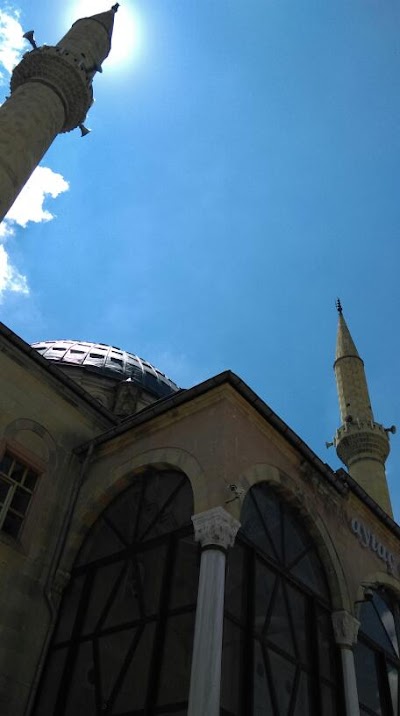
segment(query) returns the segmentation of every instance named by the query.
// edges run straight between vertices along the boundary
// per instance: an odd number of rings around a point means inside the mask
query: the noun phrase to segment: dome
[[[48,360],[56,362],[64,366],[76,366],[105,377],[120,381],[130,380],[157,398],[163,398],[179,390],[178,386],[161,372],[146,361],[131,353],[122,350],[116,347],[100,343],[93,343],[82,341],[64,340],[44,341],[31,344],[42,356]]]

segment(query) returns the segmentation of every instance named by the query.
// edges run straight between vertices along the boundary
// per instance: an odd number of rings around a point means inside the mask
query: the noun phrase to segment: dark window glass
[[[0,503],[4,503],[5,500],[8,494],[9,490],[11,486],[10,482],[7,480],[5,480],[0,477]]]
[[[0,472],[6,475],[8,475],[12,466],[14,460],[12,456],[10,454],[6,453],[5,453],[0,462]]]
[[[28,507],[31,497],[31,493],[28,492],[21,488],[17,487],[15,491],[10,505],[12,509],[19,513],[23,515],[26,511]]]
[[[153,471],[135,478],[131,487],[114,500],[92,528],[82,547],[62,602],[59,618],[34,712],[48,716],[73,716],[105,713],[113,716],[173,713],[186,713],[190,674],[199,565],[199,548],[195,542],[190,518],[193,512],[191,487],[186,478],[180,473],[172,472],[160,473]],[[65,646],[66,654],[62,668],[53,666],[61,654],[57,645]],[[50,686],[47,675],[51,672],[54,676]]]
[[[224,622],[223,643],[223,648],[224,658],[222,664],[221,701],[221,706],[230,713],[239,716],[241,703],[241,692],[242,686],[240,676],[241,669],[240,668],[241,656],[243,645],[243,637],[242,630],[235,624],[230,619],[226,618]]]
[[[242,524],[234,547],[228,552],[225,609],[225,628],[222,677],[222,716],[339,716],[339,707],[336,661],[336,646],[333,638],[328,588],[322,566],[312,541],[303,528],[294,512],[263,482],[251,489],[244,502]]]
[[[378,589],[373,592],[371,600],[362,602],[360,610],[360,626],[358,640],[355,651],[357,679],[358,689],[361,711],[386,716],[398,716],[399,711],[398,680],[398,675],[400,667],[399,650],[399,609],[397,601],[393,595],[384,589]]]
[[[357,673],[357,683],[360,702],[371,709],[377,714],[382,714],[381,705],[381,700],[379,690],[379,682],[378,678],[376,654],[362,643],[359,642],[355,653],[355,657]]]
[[[10,511],[8,511],[4,519],[2,527],[2,531],[8,534],[13,538],[17,538],[22,524],[23,518],[15,514]]]

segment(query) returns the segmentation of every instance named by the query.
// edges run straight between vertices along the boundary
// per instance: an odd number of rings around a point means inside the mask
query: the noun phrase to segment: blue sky
[[[110,343],[145,357],[185,388],[228,368],[236,371],[329,465],[340,466],[333,450],[324,449],[340,422],[332,367],[336,332],[335,297],[340,295],[348,323],[366,366],[375,418],[386,425],[400,424],[399,324],[400,128],[400,3],[393,0],[338,0],[331,4],[318,1],[234,0],[125,0],[116,17],[115,50],[95,80],[95,103],[86,122],[93,132],[82,140],[78,131],[58,137],[42,163],[46,170],[31,179],[31,193],[12,212],[0,246],[1,319],[27,341],[72,338]],[[0,3],[0,101],[8,94],[9,70],[21,51],[19,28],[35,30],[38,43],[57,43],[75,17],[109,8],[102,0],[50,2],[46,0]],[[400,518],[400,435],[393,437],[388,473],[396,517]]]

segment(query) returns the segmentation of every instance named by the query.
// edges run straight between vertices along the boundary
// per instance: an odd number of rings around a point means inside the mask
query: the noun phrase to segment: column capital
[[[202,548],[211,547],[226,549],[234,544],[236,535],[240,527],[240,522],[233,518],[223,507],[219,506],[192,516],[192,520],[195,533],[195,540],[200,542]]]
[[[352,648],[357,641],[358,630],[360,625],[360,623],[355,617],[345,610],[341,610],[332,613],[332,621],[335,640],[338,645],[344,647]]]

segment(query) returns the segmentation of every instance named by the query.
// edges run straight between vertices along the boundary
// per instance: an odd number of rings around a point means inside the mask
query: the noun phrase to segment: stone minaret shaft
[[[22,188],[58,134],[72,130],[82,123],[93,101],[92,81],[96,71],[101,71],[101,65],[110,52],[114,18],[118,3],[111,10],[77,21],[57,45],[37,47],[26,53],[18,66],[14,69],[11,80],[11,95],[0,108],[0,222],[4,217]]]
[[[350,474],[386,513],[392,516],[392,511],[386,478],[385,465],[390,449],[388,433],[381,424],[375,422],[371,406],[363,362],[358,353],[342,313],[340,302],[338,302],[339,320],[334,368],[336,378],[342,424],[336,433],[334,441],[338,456],[348,468]]]

